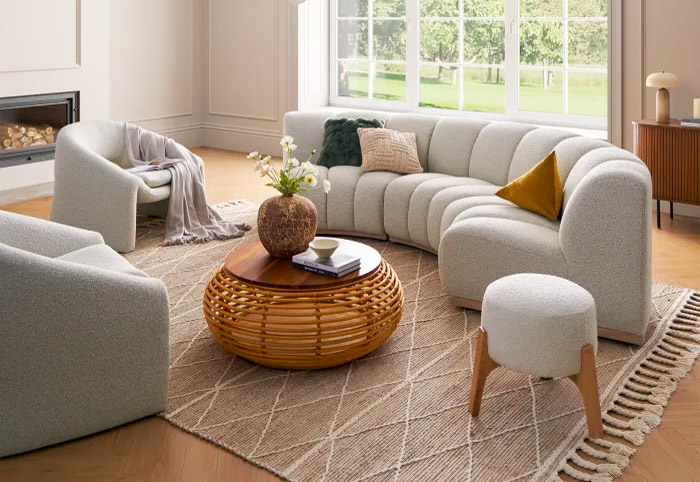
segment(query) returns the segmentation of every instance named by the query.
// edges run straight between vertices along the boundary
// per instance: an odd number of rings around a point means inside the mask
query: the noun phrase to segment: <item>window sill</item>
[[[328,112],[333,115],[343,112],[378,112],[394,114],[402,113],[405,114],[415,114],[430,115],[440,117],[450,117],[479,118],[494,122],[504,122],[502,121],[515,122],[545,128],[552,128],[567,131],[580,136],[593,138],[600,140],[609,141],[607,129],[603,129],[592,127],[586,127],[574,126],[563,124],[549,123],[545,124],[526,120],[499,118],[499,116],[478,112],[451,111],[439,112],[433,109],[420,110],[416,112],[402,109],[380,109],[349,106],[345,106],[341,104],[333,104],[329,106],[313,110],[323,110]]]

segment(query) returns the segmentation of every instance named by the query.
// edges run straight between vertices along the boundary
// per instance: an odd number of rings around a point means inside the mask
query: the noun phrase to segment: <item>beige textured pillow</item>
[[[382,128],[359,128],[357,132],[359,137],[362,155],[362,161],[361,170],[372,171],[380,170],[406,174],[423,172],[418,157],[415,133],[403,132]]]

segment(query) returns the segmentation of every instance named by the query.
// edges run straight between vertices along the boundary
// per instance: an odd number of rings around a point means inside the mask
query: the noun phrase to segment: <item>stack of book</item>
[[[685,118],[681,120],[681,125],[687,127],[695,127],[700,128],[700,118]]]
[[[293,256],[292,261],[293,267],[314,273],[335,278],[340,278],[349,274],[359,269],[361,260],[359,256],[355,256],[344,253],[334,253],[331,258],[325,259],[318,258],[316,254],[309,249],[306,252]]]

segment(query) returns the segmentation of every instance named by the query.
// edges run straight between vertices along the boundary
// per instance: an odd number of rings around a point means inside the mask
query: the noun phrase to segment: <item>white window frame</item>
[[[463,0],[459,0],[460,17],[452,17],[460,23],[459,36],[459,73],[459,109],[419,107],[420,67],[424,62],[420,61],[420,0],[406,0],[406,101],[390,101],[381,99],[355,98],[338,95],[337,71],[339,60],[337,54],[338,45],[337,38],[338,31],[337,0],[330,0],[329,57],[329,102],[331,106],[375,110],[382,110],[472,117],[493,120],[506,120],[608,132],[612,131],[611,120],[617,110],[611,102],[612,87],[617,80],[619,68],[612,62],[619,56],[613,55],[617,48],[614,44],[619,35],[613,35],[619,28],[620,20],[613,17],[616,11],[608,1],[608,17],[575,17],[519,18],[519,0],[506,0],[505,19],[506,38],[505,67],[506,100],[505,113],[496,113],[462,110],[463,98],[463,74],[465,66],[482,67],[463,63],[462,48],[463,21],[472,17],[463,17]],[[565,112],[568,108],[568,72],[608,73],[608,111],[605,117],[523,111],[518,111],[520,70],[542,70],[543,67],[519,65],[519,20],[551,20],[563,22],[563,66],[546,68],[553,71],[562,71],[564,84],[563,100]],[[608,68],[586,68],[568,67],[568,21],[608,21]],[[368,0],[368,76],[368,90],[371,97],[374,71],[372,27],[373,0]],[[568,13],[568,0],[563,0],[563,12]],[[479,18],[486,21],[491,17]]]

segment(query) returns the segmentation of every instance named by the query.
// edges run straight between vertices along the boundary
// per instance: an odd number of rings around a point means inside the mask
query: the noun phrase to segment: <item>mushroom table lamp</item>
[[[646,86],[658,88],[656,99],[656,121],[659,123],[670,123],[670,96],[668,88],[674,88],[679,86],[680,82],[677,76],[668,72],[663,71],[650,74],[646,80]]]

